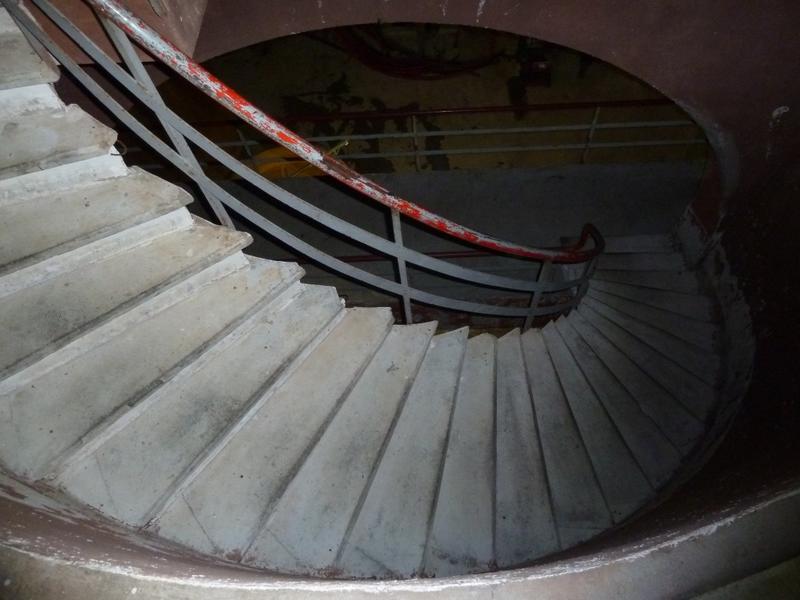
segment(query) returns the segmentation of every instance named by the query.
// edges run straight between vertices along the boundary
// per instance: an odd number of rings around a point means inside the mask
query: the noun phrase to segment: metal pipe
[[[407,200],[398,197],[376,183],[357,172],[341,161],[323,153],[305,140],[266,114],[218,79],[139,19],[115,0],[86,0],[147,50],[199,89],[267,136],[332,177],[378,202],[414,220],[452,237],[501,253],[543,261],[548,260],[559,263],[583,263],[601,252],[602,239],[595,228],[585,227],[581,235],[582,245],[574,248],[549,250],[515,244],[484,234],[451,221]],[[594,241],[593,247],[585,247],[591,237]]]

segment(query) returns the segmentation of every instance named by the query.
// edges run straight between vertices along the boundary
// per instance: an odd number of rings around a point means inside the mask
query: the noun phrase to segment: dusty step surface
[[[7,118],[0,121],[0,143],[4,150],[0,154],[0,180],[108,153],[110,148],[116,142],[116,132],[106,127],[75,105],[71,105],[62,110],[45,110]]]
[[[376,354],[307,458],[268,517],[243,560],[247,564],[258,564],[292,572],[323,572],[334,568],[337,558],[372,479],[372,474],[391,435],[395,418],[399,413],[435,330],[435,322],[422,325],[394,326]]]
[[[85,452],[58,477],[59,484],[74,496],[116,518],[135,525],[146,523],[159,501],[192,465],[206,447],[257,400],[259,391],[269,385],[324,325],[337,313],[341,306],[337,296],[328,288],[309,288],[296,284],[200,357],[177,376],[140,403],[140,410],[127,412],[124,417],[110,424],[91,452]],[[136,461],[127,460],[132,455],[138,456]]]
[[[618,283],[650,289],[670,291],[689,294],[699,294],[700,286],[696,273],[688,271],[678,272],[639,271],[604,269],[597,269],[594,274],[592,280]]]
[[[154,521],[152,527],[167,537],[181,541],[193,535],[193,547],[240,560],[245,556],[267,517],[344,399],[389,332],[391,315],[388,309],[348,309],[344,316],[318,344],[266,392],[257,410],[193,476],[184,488]]]
[[[639,303],[669,311],[695,319],[709,322],[714,320],[714,307],[709,298],[700,295],[679,293],[666,290],[653,290],[632,285],[608,282],[600,280],[593,280],[590,285],[592,289]]]
[[[611,513],[598,482],[594,469],[560,385],[557,374],[541,331],[531,329],[522,336],[522,345],[542,448],[546,466],[552,499],[561,545],[566,548],[585,540],[612,526]]]
[[[498,339],[497,346],[496,400],[497,405],[496,444],[496,560],[498,567],[511,567],[560,550],[559,540],[537,424],[534,416],[523,356],[519,329],[515,330]]]
[[[411,577],[421,573],[427,539],[437,493],[440,469],[444,455],[452,409],[466,346],[467,330],[461,329],[434,337],[424,358],[390,439],[351,531],[344,544],[335,566],[342,574],[358,577]]]
[[[53,60],[49,56],[45,59],[35,52],[17,26],[5,8],[0,7],[0,55],[3,59],[0,63],[0,90],[37,84],[54,82],[59,78],[58,70]]]
[[[211,226],[190,219],[183,209],[128,230],[117,236],[113,236],[75,250],[73,256],[60,261],[59,257],[0,278],[0,295],[2,302],[0,313],[0,335],[11,342],[0,348],[0,369],[16,369],[81,334],[86,328],[95,326],[210,265],[243,248],[251,239],[245,234]],[[151,232],[158,236],[147,240]]]
[[[494,562],[494,503],[495,455],[494,441],[495,421],[495,338],[487,334],[481,334],[468,341],[457,392],[430,535],[427,544],[424,571],[427,575],[440,577],[449,575],[488,570]]]
[[[94,429],[100,429],[118,411],[125,413],[135,408],[138,401],[182,371],[219,336],[223,337],[253,308],[300,277],[303,272],[295,265],[249,260],[239,253],[209,268],[166,293],[162,293],[122,318],[116,319],[0,383],[0,459],[7,468],[30,479],[37,479],[58,469],[62,462],[80,450]]]
[[[191,196],[183,190],[134,167],[126,176],[95,181],[74,183],[43,190],[41,195],[11,198],[5,204],[0,199],[0,229],[3,233],[0,239],[0,274],[21,268],[54,255],[60,254],[178,209],[191,202]]]

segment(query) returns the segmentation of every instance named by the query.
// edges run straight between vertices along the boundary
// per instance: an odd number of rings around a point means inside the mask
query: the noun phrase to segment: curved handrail
[[[139,44],[197,88],[268,137],[335,179],[386,206],[416,221],[447,235],[480,247],[505,254],[541,261],[565,264],[585,263],[598,255],[603,249],[603,240],[598,230],[590,224],[585,226],[581,234],[579,244],[557,249],[542,249],[511,243],[479,232],[436,214],[410,201],[398,197],[333,156],[327,155],[259,109],[217,78],[146,24],[115,0],[86,0],[94,7]],[[590,237],[595,244],[589,248],[584,248]]]

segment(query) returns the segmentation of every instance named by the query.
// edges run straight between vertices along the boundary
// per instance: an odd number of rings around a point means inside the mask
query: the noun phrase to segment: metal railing
[[[120,66],[47,0],[30,0],[129,94],[153,112],[162,125],[172,147],[131,114],[19,7],[15,0],[0,0],[34,45],[48,51],[114,117],[198,185],[220,223],[232,227],[234,223],[227,211],[231,210],[271,238],[329,270],[400,298],[406,322],[412,322],[411,301],[462,312],[523,319],[528,328],[536,317],[561,314],[576,306],[585,293],[598,256],[604,249],[603,237],[591,224],[585,225],[576,244],[558,248],[535,248],[501,240],[460,225],[397,196],[318,149],[252,105],[113,0],[86,0],[95,10],[127,69]],[[393,239],[371,233],[319,208],[285,190],[249,168],[192,127],[165,104],[139,58],[130,39],[262,133],[288,149],[328,175],[390,209]],[[397,279],[388,279],[365,271],[324,252],[282,228],[232,195],[206,174],[193,152],[190,143],[237,175],[297,214],[320,226],[392,259],[397,267]],[[475,270],[419,252],[404,245],[401,215],[450,237],[494,253],[527,259],[542,264],[534,280],[518,279]],[[415,288],[409,283],[408,266],[479,286],[529,293],[529,306],[509,306],[449,298]]]

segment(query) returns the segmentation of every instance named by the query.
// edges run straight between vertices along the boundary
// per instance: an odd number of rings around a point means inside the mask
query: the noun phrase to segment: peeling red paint
[[[414,203],[396,196],[384,188],[360,174],[341,161],[323,153],[300,136],[272,118],[222,82],[129,12],[115,0],[88,0],[93,6],[156,57],[173,68],[176,72],[265,135],[330,176],[376,201],[414,220],[450,236],[493,251],[530,259],[560,263],[579,263],[588,261],[604,250],[603,238],[593,226],[585,225],[578,244],[564,248],[542,249],[515,244],[486,235],[435,214]],[[595,242],[586,249],[590,237]]]

